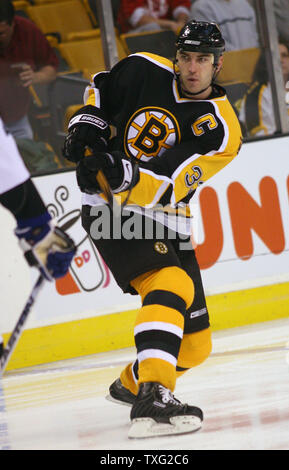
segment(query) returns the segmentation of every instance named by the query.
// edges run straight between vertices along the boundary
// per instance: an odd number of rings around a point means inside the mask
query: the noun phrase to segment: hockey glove
[[[135,176],[133,171],[132,162],[126,158],[122,152],[115,151],[110,153],[100,152],[91,156],[87,156],[79,162],[76,172],[78,185],[82,191],[88,194],[93,194],[102,192],[96,180],[96,176],[99,170],[101,169],[106,177],[111,189],[113,193],[118,193],[132,188],[139,180],[138,174]]]
[[[92,105],[88,105],[81,108],[74,114],[69,122],[68,129],[68,134],[65,139],[64,146],[62,152],[64,157],[70,161],[76,163],[84,157],[87,146],[93,152],[106,151],[107,143],[111,133],[110,128],[106,121],[103,118],[101,110]]]
[[[63,277],[67,272],[74,256],[76,252],[76,248],[71,238],[63,231],[58,227],[52,226],[50,216],[47,212],[41,216],[26,220],[17,220],[18,224],[15,233],[19,240],[20,246],[24,252],[25,258],[30,266],[36,266],[47,280],[51,281],[55,279]]]

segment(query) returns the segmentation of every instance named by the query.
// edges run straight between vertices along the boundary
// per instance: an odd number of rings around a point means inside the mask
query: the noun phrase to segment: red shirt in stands
[[[186,10],[187,14],[189,14],[191,4],[191,0],[121,0],[119,9],[118,18],[118,23],[120,27],[122,34],[134,28],[129,21],[131,16],[138,8],[141,15],[141,8],[149,11],[150,15],[154,16],[160,19],[175,19],[174,14],[177,10],[184,9]]]
[[[15,15],[13,36],[9,45],[4,51],[0,51],[0,114],[5,124],[9,124],[17,121],[27,114],[29,108],[30,98],[30,94],[28,89],[23,87],[19,82],[17,69],[11,67],[12,64],[23,63],[29,64],[34,70],[38,70],[44,66],[51,65],[57,69],[58,65],[58,59],[42,32],[29,20]]]

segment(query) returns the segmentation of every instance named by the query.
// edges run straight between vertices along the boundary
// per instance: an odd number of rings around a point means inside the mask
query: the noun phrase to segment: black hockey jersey
[[[153,207],[157,204],[174,207],[179,204],[183,205],[188,203],[196,188],[223,168],[238,154],[242,139],[240,126],[235,113],[228,100],[224,89],[214,84],[212,95],[207,100],[195,100],[181,96],[175,75],[172,62],[162,57],[148,53],[136,53],[121,61],[109,72],[102,72],[95,75],[85,93],[85,103],[96,106],[104,112],[108,123],[116,128],[115,149],[123,151],[129,157],[140,160],[140,180],[131,192],[129,202],[144,207]],[[85,195],[83,203],[91,205],[98,204],[99,196]],[[127,197],[123,192],[122,197]]]
[[[30,176],[29,172],[25,166],[21,157],[18,150],[17,146],[13,137],[5,131],[3,122],[0,116],[0,195],[10,190],[26,181]]]

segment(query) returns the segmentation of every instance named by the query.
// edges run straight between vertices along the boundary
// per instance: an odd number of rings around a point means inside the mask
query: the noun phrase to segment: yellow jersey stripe
[[[132,54],[128,57],[135,56],[137,56],[142,57],[159,66],[164,69],[174,73],[173,64],[170,60],[164,57],[162,57],[156,54],[145,52],[140,52],[138,53]]]

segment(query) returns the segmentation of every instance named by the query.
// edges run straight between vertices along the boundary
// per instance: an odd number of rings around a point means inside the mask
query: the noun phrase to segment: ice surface
[[[130,408],[112,403],[105,399],[109,385],[119,374],[125,364],[135,358],[134,348],[90,356],[7,373],[0,382],[0,449],[103,450],[169,449],[174,450],[273,450],[278,449],[289,450],[289,318],[213,333],[213,352],[208,360],[179,379],[175,393],[180,400],[203,408],[205,418],[202,430],[193,434],[130,441],[127,436],[130,424],[129,417]]]

